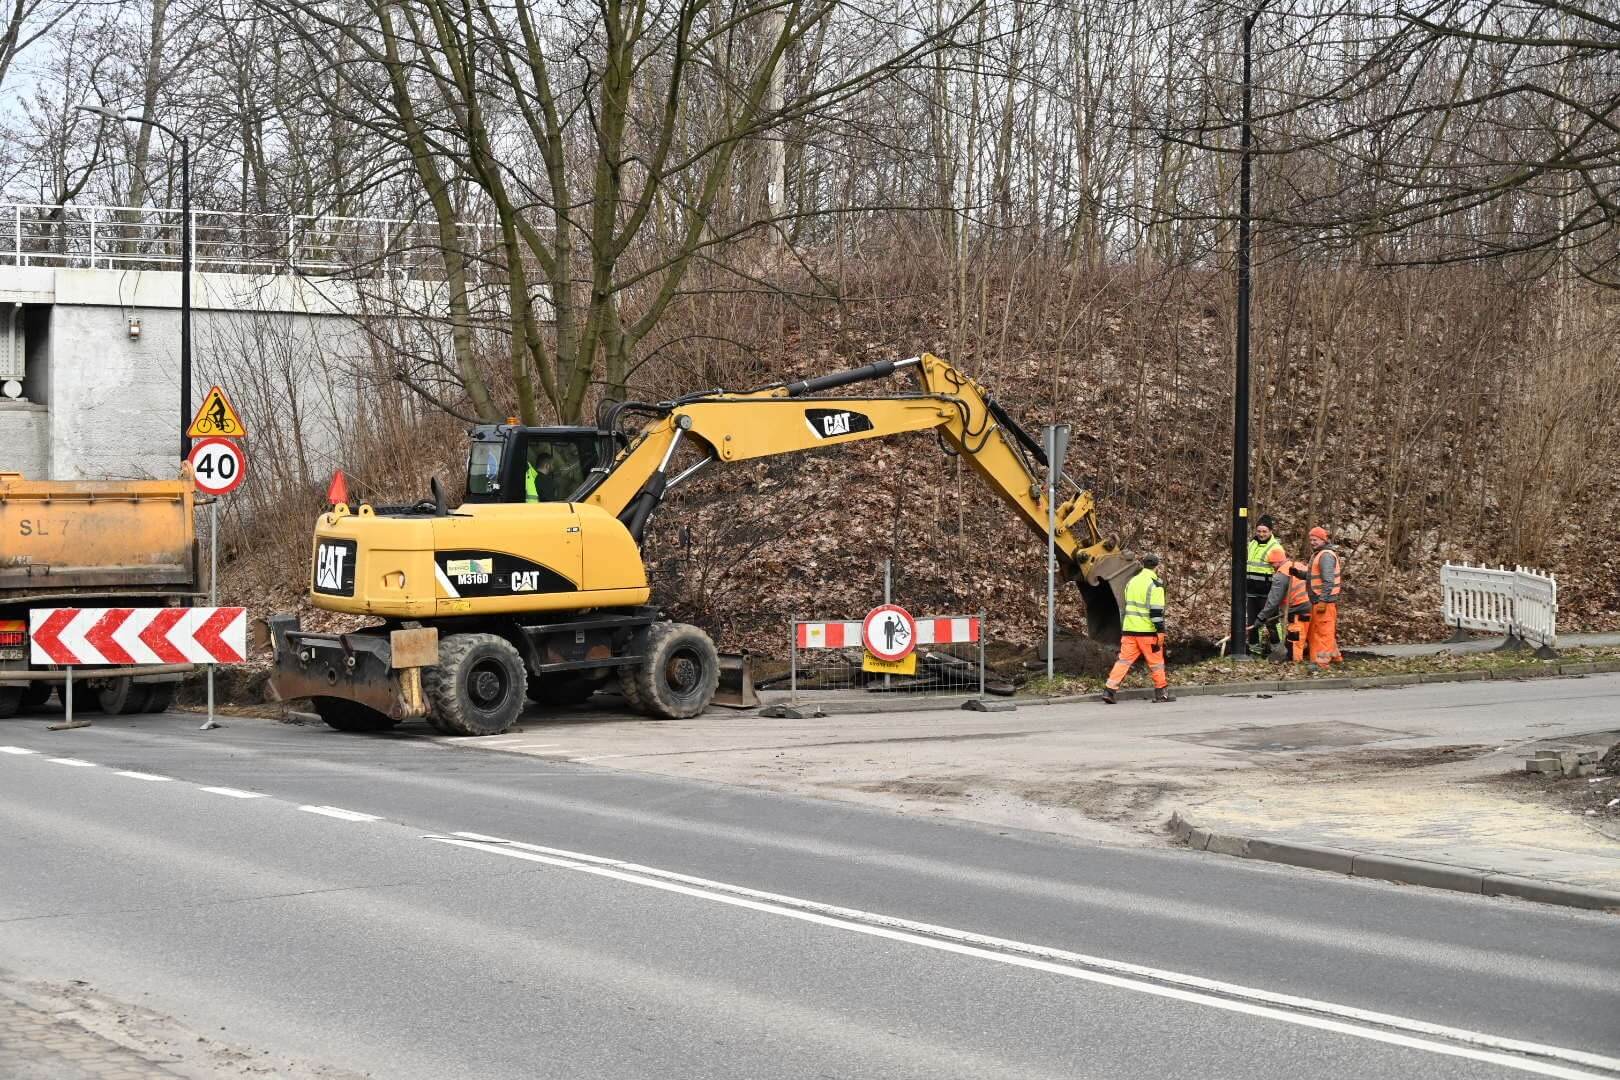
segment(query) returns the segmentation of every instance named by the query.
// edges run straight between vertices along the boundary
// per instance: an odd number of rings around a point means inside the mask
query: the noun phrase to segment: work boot
[[[1115,704],[1117,700],[1116,692],[1115,688],[1105,686],[1101,699],[1104,704]]]
[[[1155,688],[1153,703],[1167,703],[1176,700],[1170,693],[1168,688]]]

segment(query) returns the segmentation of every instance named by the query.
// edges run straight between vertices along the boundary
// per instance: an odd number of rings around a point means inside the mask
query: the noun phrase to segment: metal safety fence
[[[792,620],[790,658],[787,686],[792,704],[813,700],[819,694],[860,689],[875,693],[944,696],[984,696],[987,690],[983,613],[975,615],[952,615],[915,618],[915,640],[909,672],[876,670],[862,641],[862,623],[858,620]]]
[[[1446,562],[1441,569],[1442,615],[1447,625],[1460,632],[1469,630],[1504,634],[1508,644],[1523,642],[1549,652],[1556,647],[1557,585],[1555,575],[1521,566],[1509,569]]]

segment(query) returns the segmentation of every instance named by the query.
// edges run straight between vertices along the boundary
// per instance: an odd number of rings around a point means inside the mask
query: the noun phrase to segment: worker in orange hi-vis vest
[[[1297,663],[1306,659],[1306,644],[1311,610],[1307,581],[1309,571],[1305,563],[1295,560],[1278,567],[1273,577],[1266,601],[1257,618],[1258,622],[1265,623],[1278,618],[1280,613],[1286,613],[1286,633],[1281,643],[1285,650],[1279,658]]]
[[[1307,651],[1307,657],[1316,669],[1323,670],[1333,663],[1343,663],[1336,639],[1336,614],[1342,587],[1342,565],[1338,553],[1330,542],[1327,530],[1319,525],[1310,529],[1309,540],[1312,551],[1307,580],[1308,596],[1311,606]]]

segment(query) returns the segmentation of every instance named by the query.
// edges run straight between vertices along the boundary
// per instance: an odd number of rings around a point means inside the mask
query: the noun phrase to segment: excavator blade
[[[1088,566],[1086,577],[1076,582],[1085,604],[1088,634],[1092,639],[1109,644],[1117,644],[1120,638],[1125,586],[1141,567],[1137,560],[1125,554],[1116,552],[1099,557]]]
[[[761,700],[753,683],[751,656],[746,652],[738,654],[720,654],[720,680],[715,694],[712,700],[712,704],[733,708],[751,708],[761,705]]]

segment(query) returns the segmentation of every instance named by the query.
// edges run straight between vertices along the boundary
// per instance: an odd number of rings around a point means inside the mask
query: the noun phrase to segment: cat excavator
[[[528,698],[540,703],[576,704],[613,680],[633,709],[658,718],[689,718],[710,706],[722,672],[717,649],[703,629],[665,620],[653,605],[641,547],[650,519],[668,493],[706,467],[823,448],[910,432],[935,432],[945,453],[959,456],[1042,541],[1048,529],[1043,447],[983,387],[944,360],[927,354],[740,392],[710,389],[660,403],[614,402],[599,408],[595,427],[528,427],[512,422],[473,428],[463,502],[452,510],[436,477],[429,498],[407,507],[336,504],[316,520],[309,598],[318,609],[379,618],[381,622],[351,633],[306,632],[293,614],[267,620],[276,658],[271,687],[283,699],[309,698],[325,723],[344,731],[377,731],[418,716],[446,735],[495,735],[512,727]],[[1054,536],[1061,573],[1081,591],[1092,637],[1117,641],[1123,587],[1139,566],[1100,532],[1092,495],[1065,476]],[[914,377],[915,388],[871,396],[837,396],[828,391],[898,375]]]

